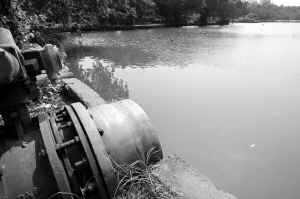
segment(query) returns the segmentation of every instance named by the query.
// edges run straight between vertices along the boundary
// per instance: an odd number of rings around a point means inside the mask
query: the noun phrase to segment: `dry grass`
[[[47,77],[46,79],[45,79],[38,83],[38,89],[40,93],[39,97],[38,99],[33,101],[31,100],[27,102],[26,103],[29,112],[31,117],[36,117],[39,113],[44,112],[50,114],[57,111],[61,109],[66,105],[65,100],[66,102],[63,92],[63,86],[65,86],[61,83],[55,84],[51,84]]]
[[[116,165],[117,170],[120,175],[118,190],[115,198],[120,199],[175,199],[179,198],[178,194],[172,191],[167,187],[158,179],[157,174],[158,164],[150,164],[149,160],[155,155],[154,147],[147,153],[146,162],[139,160],[129,165]]]

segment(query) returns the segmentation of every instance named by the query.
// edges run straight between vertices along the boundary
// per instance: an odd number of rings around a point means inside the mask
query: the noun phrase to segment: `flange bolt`
[[[5,51],[1,49],[0,50],[0,58],[4,56],[5,55]]]

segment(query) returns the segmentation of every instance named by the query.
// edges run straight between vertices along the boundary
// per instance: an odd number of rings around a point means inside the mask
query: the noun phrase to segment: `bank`
[[[203,175],[197,170],[191,166],[182,159],[176,155],[169,155],[160,161],[151,172],[159,183],[169,191],[169,198],[199,199],[237,199],[230,194],[218,189],[210,180]],[[93,90],[88,86],[79,80],[75,78],[62,79],[64,91],[72,98],[72,102],[80,102],[89,108],[100,105],[106,103],[101,96],[100,96]],[[132,194],[138,194],[137,192]]]

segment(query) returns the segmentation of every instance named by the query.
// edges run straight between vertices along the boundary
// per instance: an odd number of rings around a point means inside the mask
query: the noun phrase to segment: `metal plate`
[[[85,135],[83,130],[73,110],[70,106],[67,106],[65,107],[68,112],[70,117],[77,132],[81,142],[86,155],[93,174],[95,179],[97,183],[100,194],[102,199],[108,198],[108,194],[105,187],[105,182],[103,182],[103,180],[101,176],[101,174],[98,168],[94,157],[91,149]]]
[[[118,186],[118,181],[113,167],[109,156],[107,152],[104,144],[100,134],[98,131],[96,126],[89,114],[81,103],[73,103],[75,104],[71,104],[71,106],[79,119],[82,125],[93,150],[96,157],[96,159],[106,183],[106,185],[110,198],[114,198],[115,193]]]
[[[46,113],[42,113],[38,115],[40,129],[44,143],[45,148],[47,152],[48,158],[50,162],[53,171],[58,187],[61,192],[64,192],[71,193],[71,189],[70,189],[66,175],[60,161],[58,157],[55,149],[54,146],[53,138],[51,136],[49,121],[49,117]],[[67,195],[62,195],[62,198],[67,199],[71,197]]]

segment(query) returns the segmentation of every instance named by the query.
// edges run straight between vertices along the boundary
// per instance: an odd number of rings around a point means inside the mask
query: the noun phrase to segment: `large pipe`
[[[20,70],[20,65],[18,61],[13,55],[1,48],[0,49],[0,71],[1,69],[0,78],[0,83],[2,83],[11,82],[18,74]]]
[[[18,61],[11,53],[6,51],[2,48],[0,48],[0,72],[1,70],[0,77],[0,83],[8,82],[12,81],[13,78],[17,76],[17,75],[20,70],[20,66]],[[1,47],[12,47],[18,50],[20,49],[17,47],[15,42],[10,31],[10,30],[4,28],[0,28],[0,41]]]

